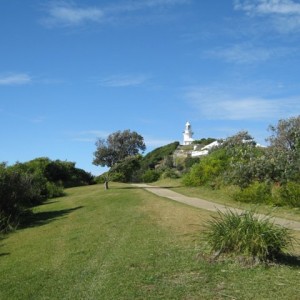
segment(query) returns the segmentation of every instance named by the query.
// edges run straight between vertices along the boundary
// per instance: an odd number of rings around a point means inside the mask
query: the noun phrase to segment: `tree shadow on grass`
[[[287,254],[281,254],[276,257],[276,263],[281,264],[279,265],[284,265],[292,267],[300,267],[300,256],[298,256]]]
[[[56,203],[59,201],[57,200],[49,200],[51,201],[46,201],[38,205],[39,206],[43,206]]]
[[[158,188],[165,189],[174,189],[182,187],[183,186],[150,186],[152,185],[146,186],[133,186],[135,185],[131,186],[117,187],[110,187],[110,189],[143,189],[147,188],[152,189],[160,189]]]
[[[0,258],[4,256],[10,255],[10,253],[6,252],[0,252]],[[6,238],[2,236],[0,236],[0,237],[0,242],[1,242]],[[2,242],[0,245],[0,247],[3,247],[4,245]]]
[[[35,227],[44,225],[63,217],[71,213],[72,212],[77,210],[83,208],[83,206],[79,206],[73,208],[60,210],[43,212],[33,213],[28,213],[23,217],[21,222],[19,225],[19,229],[24,229],[30,227]]]

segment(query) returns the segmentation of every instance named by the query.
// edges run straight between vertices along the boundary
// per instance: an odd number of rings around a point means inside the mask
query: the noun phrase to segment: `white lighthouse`
[[[191,127],[191,125],[188,121],[185,125],[185,131],[183,133],[183,145],[191,145],[194,140],[193,137],[192,139],[193,133]]]

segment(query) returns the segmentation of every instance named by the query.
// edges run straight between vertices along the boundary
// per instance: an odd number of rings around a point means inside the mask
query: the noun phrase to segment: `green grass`
[[[269,205],[238,202],[233,199],[232,194],[237,190],[233,187],[227,187],[220,189],[213,190],[209,187],[204,186],[194,187],[186,187],[182,184],[181,179],[165,179],[151,184],[165,187],[164,186],[169,188],[179,193],[183,194],[187,196],[196,197],[211,201],[232,207],[244,209],[249,210],[253,210],[253,209],[259,213],[275,216],[288,219],[293,220],[300,222],[300,208],[280,207],[273,207]]]
[[[254,211],[248,211],[241,215],[238,213],[228,209],[226,212],[218,212],[218,217],[215,217],[208,222],[208,227],[205,233],[205,241],[207,241],[212,251],[219,254],[223,253],[233,255],[237,257],[241,255],[251,259],[253,261],[257,261],[266,262],[270,260],[275,260],[282,255],[286,255],[285,250],[291,245],[293,240],[290,231],[286,228],[280,226],[274,225],[270,219],[266,217],[262,219],[255,216]]]
[[[291,264],[273,266],[266,268],[262,266],[247,269],[231,262],[210,263],[199,255],[201,246],[199,238],[204,224],[210,217],[211,213],[158,197],[142,189],[132,188],[128,185],[111,184],[111,190],[104,191],[102,185],[68,189],[66,197],[58,198],[36,208],[34,217],[26,221],[22,228],[0,240],[0,299],[222,299],[299,299],[300,291],[298,285],[300,277],[299,261],[294,260]]]

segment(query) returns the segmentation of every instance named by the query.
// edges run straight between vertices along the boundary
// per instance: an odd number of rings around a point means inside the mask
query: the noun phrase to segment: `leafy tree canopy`
[[[94,153],[94,157],[93,164],[103,166],[111,167],[128,157],[137,155],[141,151],[145,151],[146,147],[144,142],[144,138],[136,132],[128,130],[118,131],[110,134],[106,140],[100,138],[96,143],[97,150]]]
[[[290,118],[285,120],[279,120],[277,126],[272,126],[274,125],[269,126],[269,130],[272,132],[272,136],[267,139],[270,143],[271,147],[276,148],[279,150],[291,150],[293,151],[300,148],[300,114],[299,116]]]

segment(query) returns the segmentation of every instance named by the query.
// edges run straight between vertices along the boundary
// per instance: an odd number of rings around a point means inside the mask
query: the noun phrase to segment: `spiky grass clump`
[[[231,254],[239,256],[241,255],[263,262],[276,259],[292,242],[292,237],[288,229],[276,225],[267,217],[260,219],[256,217],[254,212],[250,211],[240,214],[233,211],[229,210],[224,213],[218,211],[218,216],[207,222],[206,240],[212,251],[218,254]]]

